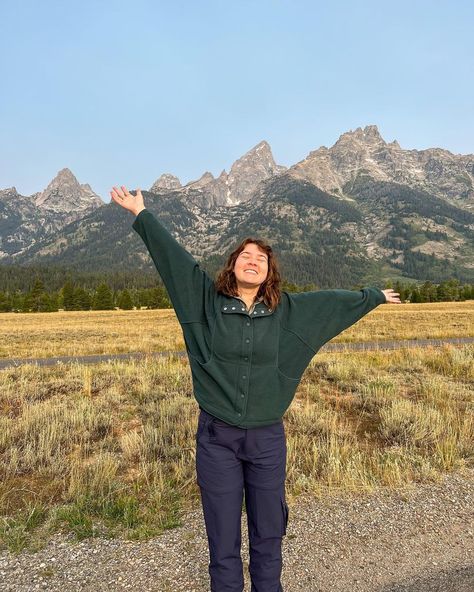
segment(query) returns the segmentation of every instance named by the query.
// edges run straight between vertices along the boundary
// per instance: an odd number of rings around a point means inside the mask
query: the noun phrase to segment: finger
[[[110,192],[112,199],[115,203],[121,204],[122,202],[121,198],[118,197],[116,193]]]
[[[124,198],[124,194],[123,194],[122,190],[121,190],[114,186],[113,188],[119,197],[123,199]]]
[[[122,191],[116,187],[114,187],[114,192],[117,197],[118,198],[123,199],[124,196],[123,195]]]
[[[133,197],[130,193],[126,187],[127,186],[121,186],[121,187],[123,191],[125,196],[129,196]]]

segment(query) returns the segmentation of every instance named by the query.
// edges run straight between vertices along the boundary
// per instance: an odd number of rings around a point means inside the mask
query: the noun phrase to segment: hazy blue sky
[[[117,1],[105,0],[8,2],[0,0],[0,139],[0,188],[15,186],[24,196],[43,189],[62,167],[69,167],[81,183],[87,183],[108,202],[110,186],[117,184],[148,189],[162,172],[174,173],[185,184],[208,170],[216,175],[264,138],[270,143],[276,162],[289,166],[322,145],[331,146],[343,132],[375,123],[386,141],[397,139],[403,148],[443,147],[455,153],[474,153],[474,1],[355,1],[257,0]]]

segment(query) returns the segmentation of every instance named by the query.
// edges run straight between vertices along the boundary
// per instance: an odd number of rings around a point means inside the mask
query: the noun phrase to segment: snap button
[[[242,393],[241,398],[244,398],[245,395],[243,394]]]
[[[235,310],[235,307],[232,307],[232,310]]]
[[[245,379],[246,379],[246,375],[243,375],[242,378]]]
[[[223,310],[227,310],[227,307],[224,307]]]
[[[241,415],[241,413],[238,413],[239,418]]]
[[[250,341],[247,337],[246,342],[247,343],[251,342]]]
[[[249,326],[250,326],[250,322],[247,322],[246,325]]]

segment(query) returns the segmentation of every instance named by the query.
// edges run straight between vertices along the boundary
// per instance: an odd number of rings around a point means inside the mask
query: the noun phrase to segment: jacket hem
[[[282,416],[278,419],[254,421],[244,421],[240,423],[236,423],[228,418],[222,417],[221,415],[217,415],[221,412],[216,408],[206,403],[202,404],[204,403],[195,396],[195,397],[200,407],[204,409],[208,413],[215,416],[217,418],[236,427],[245,428],[260,427],[268,425],[272,425],[278,423],[282,421]]]

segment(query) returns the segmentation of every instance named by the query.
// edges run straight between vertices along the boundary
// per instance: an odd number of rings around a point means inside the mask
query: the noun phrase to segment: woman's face
[[[244,248],[235,261],[234,270],[238,286],[250,288],[258,286],[264,282],[268,273],[268,257],[265,251],[261,250],[257,244],[249,243]]]

